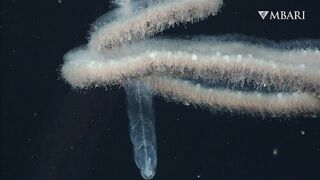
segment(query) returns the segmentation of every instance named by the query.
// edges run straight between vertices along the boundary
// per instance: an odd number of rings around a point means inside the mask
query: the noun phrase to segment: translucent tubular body
[[[152,93],[148,86],[141,81],[134,81],[125,86],[125,91],[127,95],[127,110],[130,123],[129,124],[131,141],[133,142],[134,159],[137,165],[140,170],[141,174],[144,179],[152,179],[156,172],[157,158],[156,145],[155,124],[154,113],[152,107]]]

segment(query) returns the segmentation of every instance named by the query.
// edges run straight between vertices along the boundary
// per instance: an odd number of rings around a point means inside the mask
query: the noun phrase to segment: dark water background
[[[123,89],[112,88],[107,90],[100,88],[78,93],[73,90],[59,78],[58,70],[63,61],[63,54],[79,45],[87,43],[89,24],[108,10],[109,3],[105,0],[64,0],[60,3],[56,0],[14,0],[8,1],[2,0],[1,5],[1,127],[1,179],[8,180],[68,180],[75,179],[79,180],[96,179],[106,180],[142,179],[133,160],[131,144],[129,137],[125,103],[125,95]],[[248,115],[231,114],[226,112],[214,113],[192,107],[166,102],[156,97],[155,101],[156,125],[158,148],[158,164],[157,173],[154,179],[170,180],[189,179],[220,180],[251,179],[268,180],[320,180],[320,118],[314,118],[261,118]],[[320,38],[320,7],[317,0],[226,0],[225,5],[218,15],[200,23],[190,24],[165,31],[166,35],[201,34],[213,35],[229,33],[237,33],[275,40],[289,40],[299,38]],[[257,10],[306,10],[306,21],[263,21],[258,14]]]

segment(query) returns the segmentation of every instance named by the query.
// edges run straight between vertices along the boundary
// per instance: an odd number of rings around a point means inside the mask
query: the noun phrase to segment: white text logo
[[[272,20],[305,20],[305,11],[258,11],[258,13],[264,21],[265,19]]]

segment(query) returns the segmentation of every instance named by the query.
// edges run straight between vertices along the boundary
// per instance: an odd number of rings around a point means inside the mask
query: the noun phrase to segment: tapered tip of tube
[[[151,168],[143,168],[145,169],[141,169],[140,174],[141,172],[141,176],[145,179],[152,179],[154,177],[155,173],[155,169]]]

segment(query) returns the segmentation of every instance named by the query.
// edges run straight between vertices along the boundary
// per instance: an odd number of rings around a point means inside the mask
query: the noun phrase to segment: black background
[[[59,68],[63,62],[63,55],[72,48],[87,43],[89,24],[109,9],[109,3],[105,0],[64,0],[60,3],[56,0],[13,0],[1,2],[1,175],[1,179],[34,179],[38,180],[103,179],[142,179],[132,157],[132,150],[128,130],[128,120],[126,115],[125,98],[123,89],[113,88],[106,89],[100,88],[79,92],[73,90],[59,78]],[[154,179],[213,179],[217,180],[240,179],[255,179],[290,180],[301,179],[320,180],[320,118],[262,118],[223,112],[210,113],[208,111],[173,103],[168,103],[157,97],[155,101],[156,124],[158,147],[158,164],[157,173]],[[275,40],[287,40],[299,38],[320,39],[320,7],[316,0],[226,0],[224,6],[219,14],[202,22],[178,27],[163,32],[167,35],[196,34],[214,34],[238,33]],[[262,20],[258,14],[257,10],[306,10],[306,21],[274,21]],[[276,156],[272,154],[275,149],[279,152]]]

